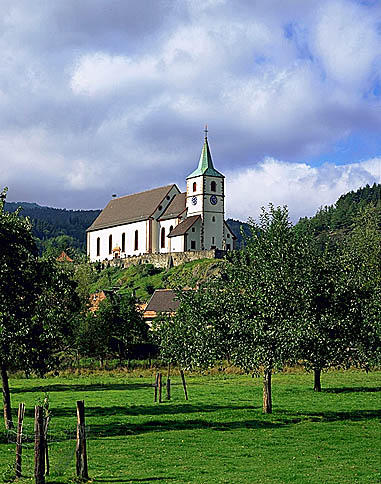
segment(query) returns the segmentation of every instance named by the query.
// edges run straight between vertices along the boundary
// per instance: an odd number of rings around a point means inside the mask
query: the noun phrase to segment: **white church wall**
[[[178,221],[177,217],[172,219],[164,220],[159,222],[159,228],[160,226],[158,237],[158,246],[159,248],[158,252],[162,253],[166,253],[174,251],[173,249],[172,242],[173,237],[169,238],[168,235],[172,229],[171,230],[171,226],[173,228],[178,225]],[[163,248],[161,243],[162,241],[161,236],[163,228],[165,232],[164,242],[165,242],[164,246]]]
[[[184,236],[178,236],[176,237],[172,237],[170,238],[171,242],[171,252],[184,252]]]
[[[187,213],[187,217],[194,215],[202,214],[203,210],[203,204],[204,182],[204,176],[199,176],[193,178],[187,179],[186,201]],[[196,183],[195,190],[193,190],[193,184]],[[196,204],[192,203],[192,199],[196,200]]]
[[[147,221],[141,221],[132,223],[90,232],[88,233],[89,237],[89,250],[88,255],[91,261],[100,261],[113,259],[113,254],[109,252],[109,236],[112,235],[112,249],[118,246],[122,249],[122,234],[125,233],[125,252],[121,252],[121,257],[143,254],[147,252],[147,245],[148,241],[147,236]],[[135,231],[138,231],[138,247],[135,251]],[[97,239],[100,238],[100,248],[99,257],[97,254]]]

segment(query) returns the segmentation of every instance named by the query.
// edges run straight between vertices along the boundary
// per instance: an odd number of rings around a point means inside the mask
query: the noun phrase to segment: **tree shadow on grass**
[[[90,439],[99,438],[116,437],[141,434],[152,432],[181,431],[198,430],[227,431],[242,429],[272,429],[284,426],[283,422],[274,422],[258,420],[248,420],[228,422],[211,421],[200,419],[193,419],[191,420],[162,420],[150,421],[142,423],[133,423],[119,424],[115,423],[107,424],[100,424],[90,425],[88,434]]]
[[[289,424],[290,423],[299,423],[303,421],[329,422],[338,421],[361,421],[373,419],[381,417],[381,410],[358,410],[337,412],[333,411],[313,412],[304,412],[299,416],[294,412],[280,409],[275,412],[283,415],[292,415],[295,417],[288,420]],[[287,422],[287,420],[283,421]]]
[[[247,406],[221,405],[212,405],[172,404],[167,401],[167,404],[145,405],[128,405],[127,401],[125,406],[85,406],[85,413],[86,417],[114,417],[119,415],[128,416],[151,416],[172,415],[196,413],[209,413],[224,410],[234,411],[235,410],[254,410],[261,407]],[[50,408],[53,417],[68,417],[76,415],[76,410],[75,401],[71,407]],[[26,408],[25,415],[32,417],[34,416],[34,408]]]
[[[345,387],[341,388],[332,388],[322,389],[322,392],[329,393],[333,393],[338,394],[342,393],[363,392],[379,392],[381,391],[381,387]]]
[[[121,391],[138,390],[144,388],[148,388],[153,387],[151,383],[130,383],[122,384],[124,383],[105,384],[99,383],[95,384],[89,383],[91,384],[82,383],[84,384],[62,384],[44,385],[40,385],[33,387],[24,387],[11,389],[11,394],[34,392],[59,392],[98,391]]]
[[[98,479],[94,479],[94,482],[119,483],[127,483],[142,482],[140,483],[155,481],[172,480],[176,478],[172,477],[155,477],[141,478],[121,479],[113,477],[113,478]]]

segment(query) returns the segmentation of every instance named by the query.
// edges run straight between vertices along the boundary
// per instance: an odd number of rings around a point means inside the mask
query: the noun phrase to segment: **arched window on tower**
[[[110,234],[109,237],[109,254],[112,254],[112,234]]]
[[[97,256],[100,256],[100,237],[97,238],[96,252]]]
[[[135,251],[138,250],[138,230],[135,231],[134,245],[134,249]]]
[[[125,252],[125,233],[122,233],[122,244],[121,251],[124,252]]]
[[[169,233],[171,233],[173,229],[173,227],[171,224],[169,231]]]
[[[212,192],[216,192],[216,183],[217,182],[213,181],[211,183],[211,190]]]
[[[161,230],[161,248],[165,248],[165,229],[164,226]]]
[[[196,182],[193,182],[193,192],[195,192],[197,187],[197,186]]]

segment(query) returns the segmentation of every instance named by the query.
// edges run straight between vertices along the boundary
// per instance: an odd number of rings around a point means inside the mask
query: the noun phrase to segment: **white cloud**
[[[313,216],[319,207],[332,204],[343,194],[367,184],[381,183],[381,158],[376,158],[362,162],[338,166],[327,163],[318,167],[313,167],[304,163],[290,163],[277,160],[273,158],[267,158],[253,168],[227,173],[227,210],[228,216],[246,221],[248,217],[256,218],[260,212],[260,208],[271,203],[277,206],[287,205],[289,209],[291,218],[295,223],[301,216]]]
[[[315,33],[315,46],[316,52],[329,78],[344,84],[359,84],[368,80],[375,63],[379,62],[381,54],[380,43],[380,37],[377,31],[377,22],[381,19],[368,14],[367,10],[349,0],[332,0],[321,7]]]
[[[20,0],[2,0],[4,14],[0,21],[0,47],[3,57],[0,67],[0,174],[3,182],[13,185],[19,199],[39,196],[38,201],[88,207],[101,206],[113,191],[122,194],[176,181],[181,184],[196,162],[204,123],[209,124],[217,168],[224,172],[232,171],[233,180],[240,178],[251,160],[262,160],[267,156],[289,161],[306,159],[327,152],[357,132],[360,145],[379,128],[381,122],[380,97],[376,92],[380,73],[380,8],[349,0],[268,0],[259,2],[216,0],[118,2],[110,9],[105,0],[51,2]],[[277,188],[285,197],[299,190],[299,179],[314,180],[323,199],[315,204],[325,203],[332,188],[327,181],[332,175],[328,168],[317,169],[301,164],[276,165],[263,162],[258,168],[252,167],[247,174],[258,171],[272,188],[271,176],[285,177],[292,189]],[[358,149],[362,157],[379,156],[381,144],[375,142],[369,149]],[[335,188],[345,190],[351,183],[342,175]],[[373,173],[370,160],[363,170]],[[294,180],[286,178],[292,165]],[[357,169],[355,179],[364,180]]]

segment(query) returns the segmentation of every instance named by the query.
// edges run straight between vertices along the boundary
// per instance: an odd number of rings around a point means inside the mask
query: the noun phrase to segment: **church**
[[[149,253],[164,253],[194,251],[217,249],[230,251],[234,249],[235,236],[224,220],[225,208],[225,177],[214,168],[206,132],[198,167],[186,178],[186,192],[182,194],[175,184],[117,198],[111,200],[87,230],[87,254],[91,262],[142,255]]]

